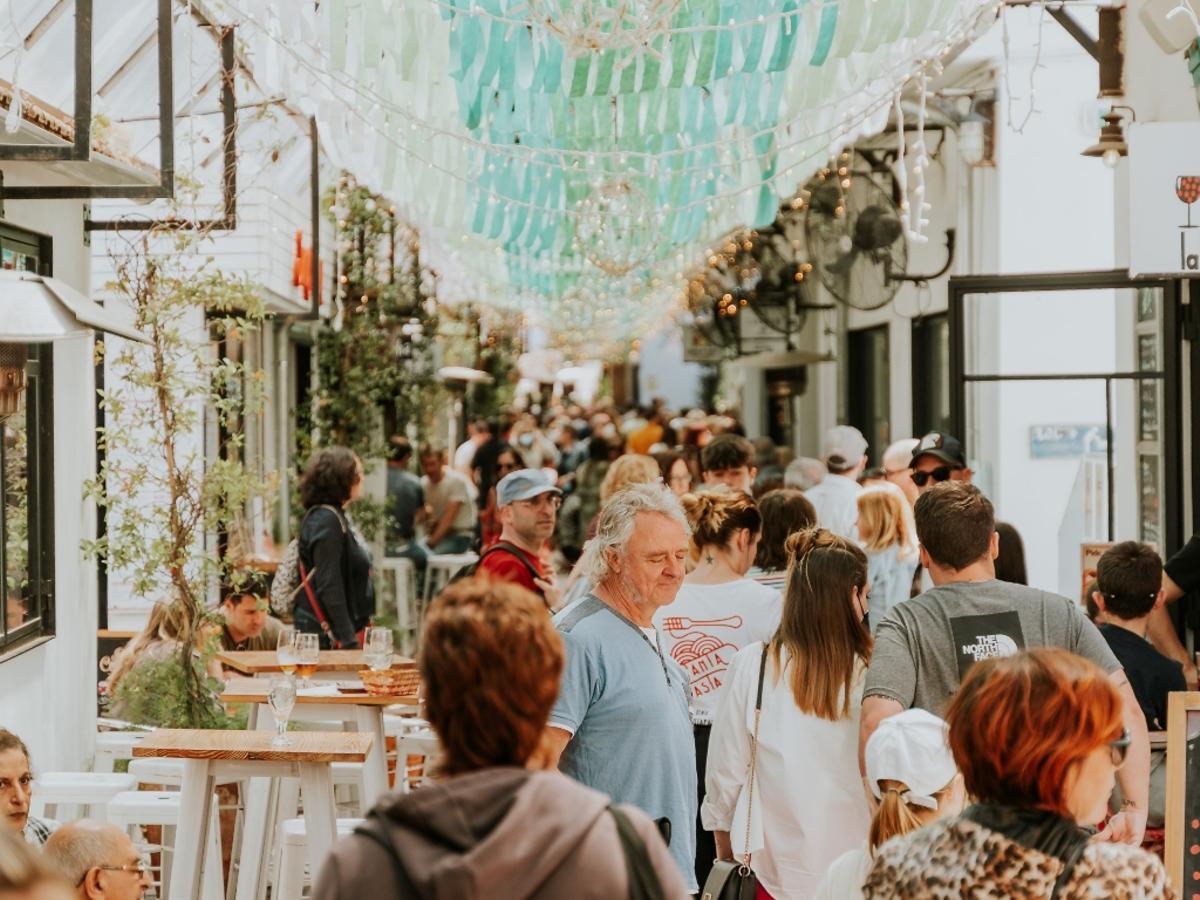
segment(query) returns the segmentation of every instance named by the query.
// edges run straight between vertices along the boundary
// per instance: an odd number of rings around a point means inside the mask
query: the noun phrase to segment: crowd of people
[[[1147,825],[1162,827],[1164,799],[1162,755],[1152,756],[1147,732],[1164,728],[1167,695],[1196,682],[1164,606],[1200,583],[1200,536],[1165,564],[1150,546],[1124,541],[1104,553],[1086,598],[1064,598],[1027,585],[1021,539],[974,483],[963,445],[938,431],[883,447],[879,469],[868,468],[868,441],[851,425],[830,429],[819,460],[744,437],[733,419],[693,413],[674,418],[658,405],[633,415],[573,408],[472,423],[466,443],[450,449],[393,440],[388,472],[390,524],[384,552],[412,560],[420,575],[429,556],[478,549],[479,561],[442,591],[427,614],[418,657],[427,716],[441,743],[440,777],[428,786],[383,800],[354,835],[340,842],[314,880],[315,900],[362,897],[754,896],[758,898],[1173,897],[1160,859],[1140,847]],[[295,593],[293,621],[329,646],[354,647],[374,611],[370,553],[346,511],[362,488],[362,463],[346,449],[320,451],[304,472],[297,566],[310,588]],[[0,792],[8,822],[86,897],[124,898],[102,887],[122,877],[140,884],[146,872],[105,825],[85,822],[59,828],[29,816],[30,760],[20,739],[0,731]],[[222,642],[241,649],[270,638],[265,585],[252,583],[226,593]],[[169,639],[169,616],[154,627]]]

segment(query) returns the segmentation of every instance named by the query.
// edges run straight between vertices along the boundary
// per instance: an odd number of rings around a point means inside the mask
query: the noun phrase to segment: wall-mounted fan
[[[807,241],[822,284],[838,300],[854,308],[865,310],[877,309],[890,302],[904,280],[908,261],[908,246],[900,213],[890,195],[868,173],[854,171],[843,177],[828,170],[810,182],[806,227]]]
[[[772,224],[765,229],[761,229],[755,242],[757,263],[760,274],[749,306],[763,323],[773,330],[786,335],[798,334],[803,328],[807,309],[813,308],[807,288],[814,265],[809,261],[804,212],[788,204],[783,207]]]

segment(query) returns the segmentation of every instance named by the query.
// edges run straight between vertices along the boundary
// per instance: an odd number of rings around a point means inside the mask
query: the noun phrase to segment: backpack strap
[[[406,898],[421,898],[421,894],[413,883],[396,851],[393,843],[384,832],[377,813],[371,811],[366,822],[355,828],[355,834],[363,836],[382,849],[392,865],[392,870],[396,880],[397,892],[392,896]]]
[[[615,822],[628,876],[628,900],[666,900],[662,887],[644,842],[627,815],[614,805],[609,805],[608,810]]]
[[[479,561],[480,565],[485,557],[497,551],[505,551],[519,560],[534,581],[546,577],[532,565],[525,553],[513,544],[505,541],[497,541],[484,550],[480,556]],[[541,595],[541,590],[535,588],[536,592]]]

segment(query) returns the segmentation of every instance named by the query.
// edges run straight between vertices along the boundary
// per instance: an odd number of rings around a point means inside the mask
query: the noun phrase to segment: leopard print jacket
[[[951,819],[936,822],[916,832],[889,841],[880,848],[863,889],[865,900],[984,900],[1049,898],[1063,864],[1056,858],[1031,850],[969,820]],[[1108,843],[1091,843],[1084,852],[1062,894],[1060,900],[1155,900],[1175,897],[1160,859],[1138,848]]]

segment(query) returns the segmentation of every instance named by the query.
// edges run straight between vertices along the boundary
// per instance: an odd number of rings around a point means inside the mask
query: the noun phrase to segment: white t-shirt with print
[[[779,591],[748,578],[712,585],[683,583],[673,603],[659,609],[653,619],[661,635],[662,651],[676,660],[688,674],[690,682],[690,706],[693,723],[710,724],[715,714],[728,668],[737,652],[746,645],[758,641],[769,641],[778,627],[782,610],[782,598]]]

